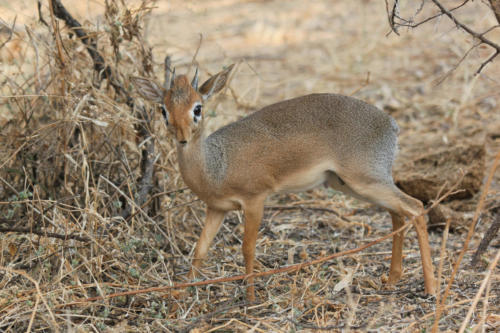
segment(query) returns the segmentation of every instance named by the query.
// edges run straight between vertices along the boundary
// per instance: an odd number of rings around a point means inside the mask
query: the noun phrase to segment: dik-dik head
[[[137,77],[132,78],[133,83],[142,97],[146,99],[159,104],[168,129],[175,137],[178,143],[184,145],[201,132],[203,125],[204,116],[203,107],[203,103],[214,94],[220,91],[225,85],[232,69],[234,65],[230,65],[226,69],[211,77],[198,88],[198,71],[197,69],[193,79],[190,83],[186,75],[175,76],[175,69],[170,80],[166,87],[162,87],[155,82],[149,79]]]

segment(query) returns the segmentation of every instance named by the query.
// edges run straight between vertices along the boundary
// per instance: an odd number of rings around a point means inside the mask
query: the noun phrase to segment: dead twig
[[[50,11],[50,15],[53,31],[54,38],[56,42],[57,50],[58,57],[60,65],[63,67],[65,67],[66,62],[64,54],[62,51],[62,43],[59,28],[58,22],[55,19],[54,14],[54,10],[53,1],[50,1],[49,4]]]
[[[426,18],[420,22],[414,23],[412,19],[406,20],[398,15],[394,13],[394,8],[392,12],[389,11],[387,1],[386,2],[386,10],[389,16],[393,17],[392,22],[390,19],[389,22],[399,27],[399,26],[411,28],[415,28],[419,26],[437,18],[445,14],[443,12],[439,12],[439,13]],[[471,0],[464,0],[462,3],[451,9],[448,11],[452,12],[462,7]],[[416,16],[420,12],[424,4],[423,0],[421,6],[417,11],[414,16]],[[393,19],[396,18],[403,22],[397,22]],[[399,3],[399,0],[396,0],[395,3]],[[395,27],[391,27],[391,29],[395,29]]]
[[[293,324],[302,328],[312,329],[314,331],[329,331],[342,329],[343,330],[347,328],[347,329],[351,329],[360,330],[366,329],[366,326],[353,326],[345,324],[334,325],[322,326],[315,325],[307,323],[301,323],[295,320],[290,318],[286,318],[287,320]]]
[[[141,212],[141,210],[145,208],[147,206],[155,199],[161,196],[168,195],[174,193],[181,192],[189,188],[185,187],[180,189],[159,193],[157,193],[151,196],[150,197],[147,201],[140,206],[140,210],[135,210],[137,211],[133,214],[127,217],[126,220],[128,221],[134,217]],[[179,206],[174,206],[176,207],[169,207],[168,209],[176,208]],[[196,201],[200,200],[196,200],[189,203],[189,204]]]
[[[15,16],[11,27],[10,28],[2,21],[4,20],[0,20],[0,24],[1,22],[4,26],[5,25],[9,32],[8,36],[6,40],[6,41],[1,44],[0,45],[0,49],[8,43],[12,38],[14,32],[15,24],[17,17],[18,16]]]
[[[48,23],[44,20],[41,9],[42,7],[41,0],[37,0],[37,7],[39,19],[39,21],[47,27],[49,27]]]
[[[496,217],[491,225],[486,232],[477,249],[471,260],[471,265],[470,263],[471,268],[475,268],[479,265],[481,255],[485,252],[492,240],[497,236],[500,229],[500,210],[496,210]]]
[[[399,36],[399,32],[397,30],[397,26],[395,23],[394,18],[396,17],[398,8],[398,0],[394,1],[392,8],[392,10],[389,10],[389,5],[387,0],[385,0],[386,7],[386,11],[388,18],[389,25],[391,28],[391,30]]]
[[[463,321],[459,331],[459,333],[463,333],[465,330],[474,310],[479,300],[481,295],[489,282],[492,274],[495,269],[498,262],[500,258],[500,249],[493,260],[490,264],[488,268],[487,272],[482,282],[480,287],[475,296],[473,302],[469,308],[466,316]]]
[[[195,318],[191,324],[181,329],[182,332],[189,332],[194,328],[202,321],[213,318],[214,315],[231,310],[235,308],[241,308],[246,307],[257,304],[257,302],[243,301],[232,304],[231,304],[224,306],[219,307],[213,311],[212,311],[197,318]]]
[[[414,326],[418,324],[418,323],[422,323],[429,319],[430,318],[435,315],[435,312],[431,312],[424,315],[411,323],[406,327],[405,328],[402,332],[415,332]],[[469,299],[466,299],[459,301],[446,306],[443,310],[448,310],[473,301],[473,300]],[[481,298],[481,300],[486,300],[494,297],[490,295],[491,296]]]
[[[317,211],[330,213],[338,217],[342,220],[346,222],[351,222],[351,221],[333,209],[321,207],[308,207],[299,205],[289,206],[274,205],[272,206],[265,206],[265,209],[276,210],[296,210]]]
[[[440,300],[441,292],[440,294],[441,288],[440,289],[441,284],[442,274],[445,256],[446,250],[446,244],[448,239],[449,229],[451,223],[451,219],[449,217],[446,222],[445,230],[444,230],[443,234],[441,247],[440,252],[440,259],[437,276],[437,287],[436,300],[436,304],[439,304]]]
[[[192,65],[197,64],[197,60],[196,59],[202,44],[203,40],[203,34],[200,33],[200,37],[199,42],[194,54],[193,53],[192,61]]]

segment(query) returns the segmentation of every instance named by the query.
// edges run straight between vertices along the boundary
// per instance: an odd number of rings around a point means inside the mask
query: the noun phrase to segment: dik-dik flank
[[[161,104],[168,129],[176,141],[180,171],[186,184],[207,205],[205,225],[196,247],[190,275],[195,275],[227,212],[231,210],[243,210],[245,218],[243,244],[243,252],[247,274],[253,272],[256,240],[263,213],[264,202],[267,196],[276,192],[306,190],[321,184],[327,184],[337,190],[383,207],[388,210],[392,218],[393,229],[401,228],[405,217],[413,217],[420,248],[426,293],[434,293],[436,287],[425,220],[421,215],[423,211],[422,203],[399,190],[392,180],[392,165],[396,154],[398,128],[393,118],[371,105],[350,97],[334,94],[314,94],[283,101],[266,107],[207,136],[205,130],[204,102],[224,87],[233,65],[213,76],[198,88],[198,71],[190,84],[186,75],[172,76],[166,89],[145,78],[132,78],[142,97]],[[403,232],[393,236],[392,256],[388,283],[395,284],[402,277],[402,260]],[[253,278],[248,278],[247,299],[254,300]]]

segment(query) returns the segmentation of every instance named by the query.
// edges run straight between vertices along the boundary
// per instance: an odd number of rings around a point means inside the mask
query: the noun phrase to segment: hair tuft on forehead
[[[171,102],[175,104],[184,104],[190,101],[192,97],[193,91],[190,83],[188,79],[185,75],[181,75],[176,77],[169,91],[170,97]]]

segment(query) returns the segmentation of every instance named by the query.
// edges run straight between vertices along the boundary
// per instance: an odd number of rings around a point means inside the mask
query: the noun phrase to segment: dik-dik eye
[[[200,104],[196,104],[198,105],[195,105],[192,111],[193,117],[194,124],[195,123],[199,123],[197,122],[201,119],[202,105]]]
[[[194,109],[194,112],[193,110],[195,117],[197,117],[201,116],[202,107],[201,105],[197,105]]]

